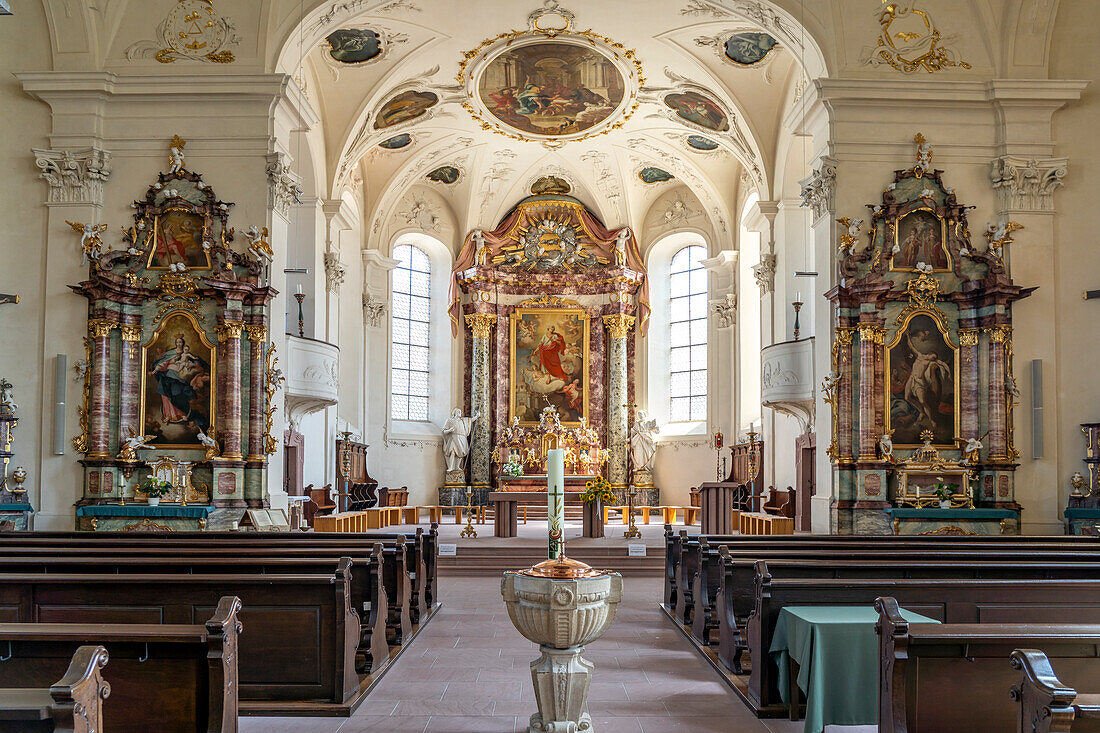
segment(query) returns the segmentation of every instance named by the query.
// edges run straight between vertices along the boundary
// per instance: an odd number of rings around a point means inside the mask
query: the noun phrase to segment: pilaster
[[[636,318],[622,313],[613,313],[602,317],[608,333],[608,355],[607,424],[608,448],[607,479],[618,496],[625,493],[628,480],[628,470],[627,466],[629,437],[628,372],[627,349],[629,332],[633,328]]]

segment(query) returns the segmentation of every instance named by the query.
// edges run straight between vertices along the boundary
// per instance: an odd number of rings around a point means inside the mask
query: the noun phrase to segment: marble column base
[[[467,502],[465,494],[466,489],[465,485],[449,485],[445,484],[438,489],[438,505],[447,507],[460,506],[465,506]]]
[[[584,711],[594,666],[582,657],[583,647],[560,649],[540,644],[541,657],[531,663],[531,671],[538,711],[529,718],[528,733],[576,733],[592,730],[590,716]]]

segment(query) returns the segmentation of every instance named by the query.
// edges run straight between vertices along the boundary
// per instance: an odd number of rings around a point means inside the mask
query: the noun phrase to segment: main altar
[[[635,338],[648,327],[649,306],[646,270],[631,229],[608,230],[580,201],[569,195],[569,183],[550,175],[533,183],[530,196],[520,201],[492,231],[473,230],[466,239],[453,270],[450,313],[454,335],[463,334],[466,358],[465,409],[475,417],[471,430],[468,469],[449,471],[439,499],[441,505],[465,504],[465,486],[472,485],[475,503],[484,504],[491,489],[545,491],[546,449],[556,446],[566,451],[566,488],[575,488],[596,475],[604,475],[619,498],[625,497],[632,478],[629,462],[629,430],[633,418]],[[649,503],[657,504],[657,489],[650,484],[636,487]],[[505,465],[519,466],[519,476],[504,471]]]

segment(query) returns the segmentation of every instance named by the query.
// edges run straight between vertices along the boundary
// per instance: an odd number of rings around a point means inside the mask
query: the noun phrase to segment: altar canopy
[[[468,482],[481,500],[492,486],[502,486],[501,462],[511,454],[504,446],[519,432],[535,429],[549,407],[565,428],[580,430],[591,439],[576,456],[578,472],[582,453],[590,458],[585,471],[595,467],[598,455],[607,455],[603,470],[614,491],[624,493],[628,482],[628,432],[634,398],[633,363],[635,333],[645,330],[650,310],[646,271],[631,229],[609,230],[578,200],[568,195],[569,185],[560,179],[547,176],[535,182],[528,197],[519,202],[493,231],[474,230],[466,239],[452,274],[450,314],[455,335],[467,325],[467,414],[478,416],[472,428]],[[467,483],[465,472],[449,472],[439,500],[442,505],[460,498],[459,489]],[[535,449],[520,456],[531,471],[536,471]]]

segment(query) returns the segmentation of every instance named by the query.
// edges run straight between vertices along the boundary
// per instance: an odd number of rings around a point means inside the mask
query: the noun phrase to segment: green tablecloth
[[[806,694],[807,701],[804,731],[808,733],[820,733],[826,725],[876,725],[878,721],[878,639],[874,629],[878,616],[873,607],[855,606],[801,606],[781,608],[769,652],[778,666],[778,685],[784,703],[788,704],[788,661],[791,656],[799,665],[797,684]],[[902,615],[911,623],[940,623],[933,619],[902,609]]]
[[[124,505],[115,504],[97,505],[87,505],[79,507],[76,512],[77,516],[110,516],[143,517],[194,518],[206,518],[214,511],[215,507],[211,505],[190,505],[184,506],[173,504],[150,506],[146,504],[133,503]]]

